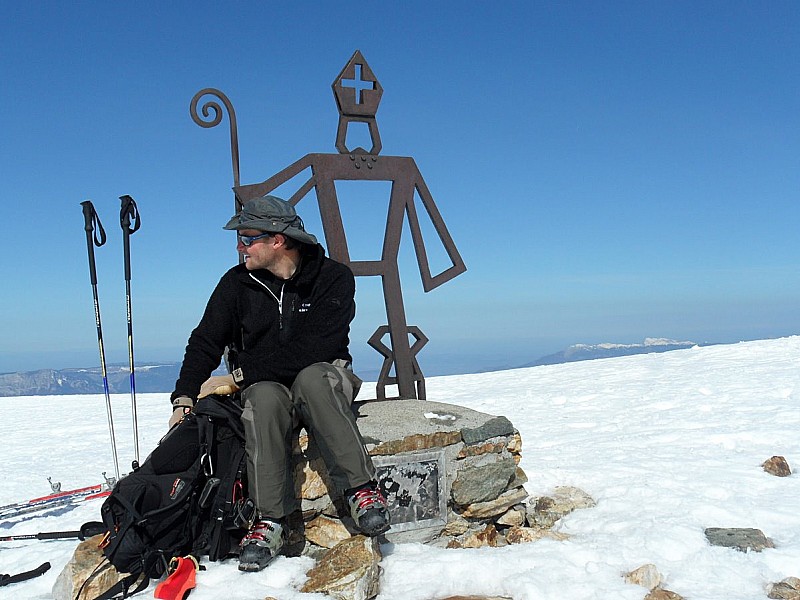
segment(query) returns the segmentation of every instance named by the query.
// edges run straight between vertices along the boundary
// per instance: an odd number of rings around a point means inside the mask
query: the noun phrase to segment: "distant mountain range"
[[[0,374],[0,397],[17,396],[85,394],[104,393],[102,373],[100,367],[93,368],[47,369],[32,371]],[[167,363],[139,367],[135,367],[135,383],[137,393],[172,391],[180,369],[180,363]],[[107,365],[107,377],[110,393],[130,393],[130,371],[127,365]]]
[[[104,393],[102,373],[99,367],[94,368],[46,369],[34,371],[0,374],[0,397]],[[641,344],[621,344],[605,343],[592,345],[577,344],[557,353],[544,356],[535,361],[520,365],[516,368],[537,366],[648,353],[658,353],[697,346],[695,342],[648,338]],[[143,393],[161,393],[173,391],[180,369],[180,363],[165,363],[136,367],[135,374],[136,391]],[[110,393],[130,393],[130,376],[128,365],[109,365],[106,370]],[[372,373],[359,373],[365,379]]]
[[[678,341],[660,338],[646,338],[642,344],[624,344],[604,343],[591,345],[585,344],[575,344],[560,352],[544,356],[532,362],[519,366],[527,367],[558,364],[588,360],[651,353],[660,353],[674,350],[690,348],[701,344],[689,341]]]

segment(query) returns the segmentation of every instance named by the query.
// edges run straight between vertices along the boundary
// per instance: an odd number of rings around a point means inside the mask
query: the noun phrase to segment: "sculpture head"
[[[364,149],[358,148],[351,151],[346,145],[347,126],[351,121],[368,123],[370,137],[373,145],[368,154],[378,154],[381,148],[381,144],[376,121],[376,113],[383,93],[383,89],[361,53],[357,50],[334,81],[332,87],[340,115],[336,141],[336,146],[340,153],[367,153]]]

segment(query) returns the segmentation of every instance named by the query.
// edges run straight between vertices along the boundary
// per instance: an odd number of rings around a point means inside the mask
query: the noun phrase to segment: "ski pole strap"
[[[50,562],[46,562],[35,569],[12,575],[6,574],[0,574],[0,587],[34,578],[42,575],[51,568]]]
[[[123,232],[124,261],[125,279],[128,283],[131,279],[130,249],[129,242],[129,236],[134,233],[140,228],[141,222],[136,203],[131,196],[127,195],[121,196],[120,224]]]
[[[123,230],[128,234],[134,234],[140,227],[140,217],[136,203],[132,197],[128,195],[124,195],[120,197],[121,202],[120,223]],[[130,225],[133,221],[133,226]]]
[[[88,200],[81,202],[85,221],[85,229],[87,233],[87,238],[91,238],[90,233],[93,233],[93,240],[95,245],[99,247],[105,244],[106,240],[106,234],[93,205],[91,201]]]
[[[103,522],[93,521],[82,524],[79,533],[79,539],[82,541],[95,536],[106,533],[108,529]]]

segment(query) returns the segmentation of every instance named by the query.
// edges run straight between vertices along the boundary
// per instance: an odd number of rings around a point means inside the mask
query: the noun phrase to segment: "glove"
[[[212,376],[202,384],[198,396],[198,400],[212,394],[229,395],[239,390],[239,386],[235,383],[233,375],[229,374],[230,375],[218,376]]]
[[[168,423],[170,429],[182,420],[184,416],[193,410],[194,402],[191,398],[185,396],[177,397],[173,402],[173,411]]]

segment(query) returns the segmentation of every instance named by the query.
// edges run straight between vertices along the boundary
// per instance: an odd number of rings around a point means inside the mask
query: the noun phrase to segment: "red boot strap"
[[[154,597],[161,600],[182,600],[188,592],[196,586],[196,581],[195,577],[196,573],[200,568],[198,561],[194,556],[190,555],[186,557],[176,557],[171,560],[169,568],[169,576],[157,586],[154,593]]]

